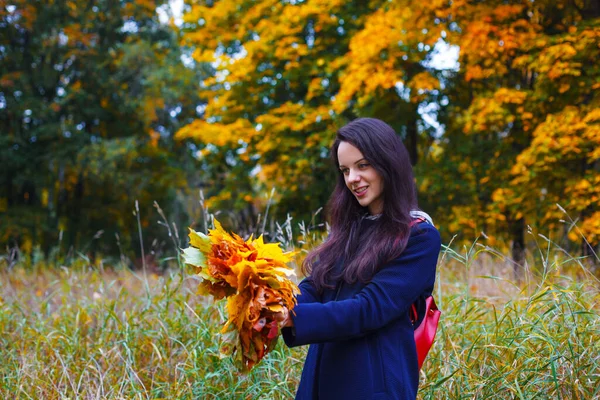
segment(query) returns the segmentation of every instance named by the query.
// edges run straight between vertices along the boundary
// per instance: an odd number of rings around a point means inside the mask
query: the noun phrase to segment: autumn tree
[[[192,140],[201,147],[202,165],[213,170],[210,194],[215,208],[255,209],[257,205],[256,192],[276,188],[280,219],[291,209],[303,219],[325,204],[332,184],[328,150],[336,128],[359,116],[378,116],[396,128],[407,141],[414,163],[418,158],[418,137],[427,133],[417,109],[439,85],[437,77],[425,64],[442,32],[434,23],[435,15],[431,7],[416,7],[406,0],[390,3],[382,1],[360,2],[324,1],[287,2],[265,1],[226,1],[192,2],[184,17],[184,44],[195,48],[194,60],[214,67],[214,74],[203,82],[200,94],[209,101],[203,116],[177,133],[179,138]]]
[[[356,2],[309,0],[303,1],[251,0],[189,1],[180,27],[157,22],[156,7],[167,2],[141,0],[82,4],[78,1],[1,3],[0,12],[0,145],[3,168],[0,197],[3,239],[28,236],[30,242],[56,243],[59,230],[67,231],[70,245],[106,227],[107,214],[115,224],[107,230],[131,238],[133,199],[149,207],[153,200],[165,201],[185,219],[183,206],[172,198],[176,190],[203,188],[210,209],[227,215],[241,231],[255,229],[259,213],[264,213],[271,190],[275,189],[271,214],[279,221],[290,212],[305,220],[326,203],[335,173],[330,166],[328,150],[337,128],[359,116],[379,117],[393,126],[405,141],[415,167],[422,208],[431,213],[446,239],[459,232],[466,242],[481,234],[489,244],[511,243],[513,260],[522,265],[527,244],[526,227],[576,238],[576,231],[557,221],[563,216],[557,202],[579,223],[582,232],[597,247],[600,230],[598,205],[598,106],[599,72],[597,66],[600,8],[597,1],[507,1],[435,0],[417,4],[408,0]],[[457,65],[446,69],[435,63],[445,48],[460,49]]]
[[[460,47],[459,65],[461,69],[448,80],[445,92],[447,102],[439,116],[445,127],[444,137],[440,142],[439,151],[425,174],[430,176],[424,183],[431,186],[422,191],[440,200],[437,204],[443,219],[441,223],[455,232],[461,232],[471,238],[482,232],[494,239],[496,232],[513,240],[513,257],[521,261],[524,244],[522,233],[524,226],[522,217],[517,213],[490,212],[493,192],[508,180],[510,162],[528,145],[530,133],[524,131],[521,119],[527,89],[526,76],[510,67],[513,60],[524,52],[519,46],[535,35],[535,28],[522,18],[527,15],[522,5],[511,5],[501,1],[480,3],[461,1],[454,3],[445,11],[449,42]],[[498,219],[507,223],[502,228],[496,229]]]
[[[165,2],[145,1],[114,1],[92,2],[65,1],[47,2],[13,1],[0,3],[0,156],[3,167],[0,200],[2,243],[19,244],[29,251],[32,243],[40,244],[46,252],[62,238],[63,249],[72,246],[82,250],[102,230],[107,237],[103,244],[108,252],[116,250],[114,234],[119,233],[123,246],[135,240],[135,219],[130,216],[137,198],[144,209],[143,224],[148,225],[153,199],[168,204],[177,188],[186,184],[180,167],[188,152],[170,140],[172,132],[196,112],[197,98],[194,88],[199,73],[182,65],[176,35],[170,26],[159,23],[155,8]]]
[[[600,211],[599,207],[600,159],[600,72],[596,61],[600,56],[600,4],[595,1],[549,2],[539,4],[539,9],[534,11],[534,16],[542,27],[543,36],[530,44],[529,54],[514,61],[517,67],[530,71],[535,80],[532,96],[537,102],[538,117],[526,122],[532,134],[531,143],[518,157],[511,171],[512,190],[498,191],[499,202],[502,206],[515,208],[517,204],[533,223],[561,236],[566,232],[571,240],[579,242],[584,255],[592,256],[600,243]],[[562,206],[573,220],[577,221],[581,231],[563,225],[559,220],[568,219],[558,205]],[[591,246],[582,239],[581,234],[589,241]]]

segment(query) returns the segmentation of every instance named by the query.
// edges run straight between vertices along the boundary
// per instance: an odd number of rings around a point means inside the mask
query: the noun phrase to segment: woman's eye
[[[366,168],[370,165],[366,163],[361,163],[363,164],[359,164],[359,167],[362,169]]]
[[[345,175],[347,175],[349,171],[348,169],[341,169],[340,171]]]

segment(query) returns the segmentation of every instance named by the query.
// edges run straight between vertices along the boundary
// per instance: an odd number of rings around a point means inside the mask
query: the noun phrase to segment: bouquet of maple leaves
[[[291,259],[292,254],[283,252],[278,243],[265,244],[261,236],[255,239],[251,237],[245,241],[237,235],[227,233],[218,221],[214,220],[215,228],[206,235],[190,229],[190,247],[183,250],[184,262],[196,269],[196,273],[202,278],[199,288],[199,294],[211,295],[217,300],[227,297],[227,307],[228,319],[220,332],[224,335],[220,350],[223,356],[233,355],[234,364],[242,371],[248,371],[273,349],[279,335],[279,325],[274,316],[286,307],[291,313],[296,303],[296,296],[299,292],[298,286],[288,278],[295,274],[294,270],[286,265]]]

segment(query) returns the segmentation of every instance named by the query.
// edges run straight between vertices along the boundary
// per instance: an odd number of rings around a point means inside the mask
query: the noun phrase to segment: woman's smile
[[[364,186],[356,189],[354,189],[354,193],[356,197],[362,197],[367,194],[366,193],[368,188],[368,186]]]

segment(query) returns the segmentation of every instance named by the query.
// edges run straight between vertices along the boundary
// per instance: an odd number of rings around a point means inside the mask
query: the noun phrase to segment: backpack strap
[[[421,217],[413,218],[410,224],[410,227],[412,227],[420,223],[430,223],[426,219]]]
[[[424,219],[429,223],[434,226],[433,220],[430,215],[423,211],[419,210],[413,210],[411,211],[410,212],[410,217],[413,219]]]
[[[409,310],[409,314],[411,322],[415,325],[419,320],[419,316],[417,308],[417,301],[415,301],[411,306]],[[411,221],[410,225],[411,229],[412,227],[421,223],[426,223],[431,224],[431,222],[427,219],[423,217],[415,215],[413,215],[413,219]]]
[[[410,320],[413,325],[418,321],[418,314],[417,309],[415,303],[414,303],[412,304],[411,305],[411,309],[410,307],[409,314]]]

